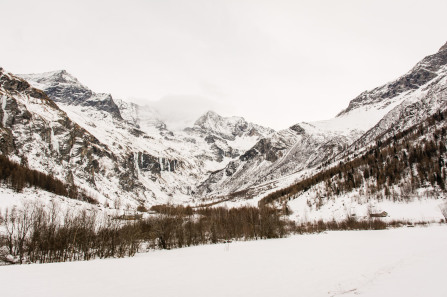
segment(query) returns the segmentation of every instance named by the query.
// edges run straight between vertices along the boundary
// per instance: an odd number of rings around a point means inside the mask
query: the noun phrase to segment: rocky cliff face
[[[58,70],[60,71],[49,72],[41,74],[19,75],[24,79],[33,82],[35,86],[43,90],[53,101],[71,105],[77,105],[97,108],[97,109],[106,111],[113,115],[114,117],[121,118],[120,111],[110,94],[99,93],[95,93],[82,84],[74,77],[64,70]]]

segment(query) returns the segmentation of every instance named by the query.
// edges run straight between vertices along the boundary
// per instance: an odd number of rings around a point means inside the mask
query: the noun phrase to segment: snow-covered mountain
[[[67,172],[75,171],[73,182],[88,190],[102,202],[111,205],[129,206],[134,207],[140,204],[156,204],[170,202],[180,203],[190,201],[196,192],[195,188],[209,173],[222,168],[229,162],[242,154],[261,138],[273,133],[273,130],[249,123],[242,118],[225,118],[213,113],[215,124],[211,119],[204,121],[212,112],[208,112],[197,120],[196,125],[183,131],[170,131],[159,117],[157,110],[149,106],[143,106],[115,99],[109,94],[96,94],[64,70],[39,74],[23,75],[36,89],[19,77],[2,72],[4,76],[21,84],[27,84],[28,88],[43,95],[56,111],[48,110],[49,114],[59,112],[61,117],[38,115],[45,118],[45,126],[52,127],[63,121],[72,123],[96,141],[96,145],[102,148],[100,154],[88,157],[94,168],[83,172],[83,167],[61,163],[59,157],[73,160],[72,151],[62,151],[58,148],[67,146],[70,140],[58,137],[59,133],[50,134],[50,142],[47,136],[33,142],[23,138],[23,131],[27,129],[34,132],[38,128],[28,127],[21,121],[15,121],[15,127],[6,127],[5,133],[17,132],[10,138],[12,142],[37,148],[36,153],[28,156],[30,166],[45,172],[57,171],[57,176],[65,181]],[[25,95],[20,92],[8,93],[8,99],[12,102],[20,101]],[[4,151],[12,157],[27,155],[24,151]],[[20,109],[34,117],[34,110],[25,105]],[[9,119],[9,105],[2,107],[4,118]],[[38,151],[47,151],[44,157]],[[66,134],[75,133],[66,130]]]
[[[350,102],[349,106],[332,119],[313,122],[301,122],[279,132],[246,121],[240,117],[223,117],[210,110],[197,119],[193,125],[183,130],[170,130],[156,105],[141,105],[114,98],[109,94],[95,93],[64,70],[37,74],[14,76],[1,69],[1,152],[17,161],[26,160],[31,167],[53,174],[59,178],[76,184],[92,193],[102,203],[133,207],[140,204],[181,203],[210,199],[225,200],[260,197],[315,172],[319,167],[335,162],[354,152],[360,152],[379,137],[396,133],[421,121],[438,110],[446,107],[447,71],[447,47],[445,44],[436,54],[426,57],[407,73],[394,81],[361,94]]]
[[[299,178],[306,172],[310,174],[320,165],[328,163],[366,147],[379,136],[385,133],[392,135],[421,121],[446,106],[447,78],[447,47],[445,44],[438,53],[426,57],[407,73],[394,81],[372,90],[364,92],[350,102],[348,107],[341,112],[334,118],[328,120],[306,123],[299,123],[287,129],[276,132],[271,136],[260,140],[257,144],[238,159],[229,163],[226,168],[213,173],[199,188],[203,195],[214,197],[224,196],[231,193],[239,192],[241,198],[251,198],[292,183]]]

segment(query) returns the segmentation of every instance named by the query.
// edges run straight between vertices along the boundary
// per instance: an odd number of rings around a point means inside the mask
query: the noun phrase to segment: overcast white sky
[[[194,97],[216,101],[219,111],[225,115],[240,115],[249,120],[278,129],[287,127],[297,122],[327,119],[334,116],[362,91],[373,88],[403,74],[426,55],[434,53],[447,41],[447,1],[373,0],[369,1],[353,0],[302,1],[296,0],[235,0],[192,0],[60,1],[40,1],[1,0],[0,66],[13,73],[32,73],[66,69],[94,91],[111,93],[114,97],[131,100],[140,103],[159,100],[165,97],[185,98],[185,102]]]

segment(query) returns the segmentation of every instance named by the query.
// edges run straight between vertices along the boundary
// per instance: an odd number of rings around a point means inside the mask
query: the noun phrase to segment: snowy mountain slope
[[[285,186],[284,182],[274,182],[284,177],[291,176],[299,177],[302,170],[306,168],[313,168],[325,163],[332,162],[342,156],[356,152],[370,143],[378,136],[386,132],[395,133],[404,129],[425,118],[445,106],[446,80],[447,49],[444,45],[438,53],[426,57],[407,73],[394,81],[372,90],[364,92],[350,102],[349,106],[332,119],[308,123],[300,123],[289,128],[278,132],[267,138],[261,140],[245,154],[222,170],[214,173],[200,186],[201,194],[211,197],[217,197],[241,190],[247,190],[252,194],[244,196],[255,196],[264,193],[270,188],[261,185],[268,183]],[[350,151],[345,150],[350,146]]]
[[[429,78],[425,78],[418,81],[413,81],[412,88],[398,95],[402,103],[398,105],[389,112],[369,131],[354,144],[360,146],[364,146],[373,141],[378,137],[388,137],[422,121],[435,113],[439,110],[444,110],[447,106],[447,49],[445,46],[437,53],[425,58],[419,63],[408,73],[397,81],[408,81],[415,76],[414,72],[422,72],[426,71],[430,73]],[[414,88],[416,84],[419,88]]]
[[[126,168],[125,173],[134,181],[128,185],[124,183],[120,185],[120,189],[104,188],[103,194],[108,195],[110,191],[126,193],[134,205],[138,203],[156,204],[170,202],[180,203],[191,200],[195,190],[195,185],[200,182],[212,171],[223,168],[231,159],[240,155],[260,138],[271,134],[273,130],[249,123],[242,118],[225,118],[215,114],[216,123],[207,122],[208,126],[198,124],[183,131],[170,132],[160,119],[157,110],[149,106],[140,106],[136,104],[114,99],[109,94],[96,94],[65,71],[57,71],[40,74],[22,75],[22,77],[29,79],[32,84],[43,89],[68,116],[72,120],[96,137],[100,143],[105,145],[111,154],[124,160],[124,166],[112,162],[109,166],[121,169]],[[119,112],[112,112],[113,108],[106,108],[102,105],[88,103],[94,99],[108,97]],[[198,120],[199,123],[211,113],[207,113]],[[110,177],[114,176],[114,172],[108,172]]]

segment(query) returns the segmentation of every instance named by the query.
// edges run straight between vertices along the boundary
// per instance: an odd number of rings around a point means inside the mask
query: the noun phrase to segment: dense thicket
[[[320,183],[324,183],[324,191],[323,196],[335,196],[346,193],[361,187],[367,188],[368,192],[364,195],[376,195],[396,199],[408,199],[413,192],[418,188],[430,185],[445,192],[446,168],[446,136],[447,126],[445,122],[447,112],[438,112],[422,123],[414,126],[383,141],[377,140],[376,144],[360,156],[356,156],[353,160],[347,159],[337,165],[327,169],[322,168],[320,172],[297,183],[268,195],[260,201],[260,206],[269,204],[273,202],[296,198],[298,194],[306,191]],[[393,190],[397,188],[399,189],[399,195]]]
[[[23,165],[13,162],[3,155],[0,155],[0,181],[6,184],[16,191],[21,192],[26,187],[36,187],[55,194],[96,204],[97,201],[83,192],[78,190],[78,188],[74,185],[68,185],[50,175],[31,169]]]
[[[41,206],[28,204],[21,210],[13,209],[4,213],[3,224],[7,234],[3,238],[3,261],[14,263],[30,262],[37,263],[59,262],[81,260],[87,260],[97,257],[107,257],[133,255],[136,251],[136,241],[133,229],[122,225],[117,221],[107,217],[99,218],[95,212],[84,211],[77,213],[66,212],[62,216],[60,209],[55,206],[48,208]]]

